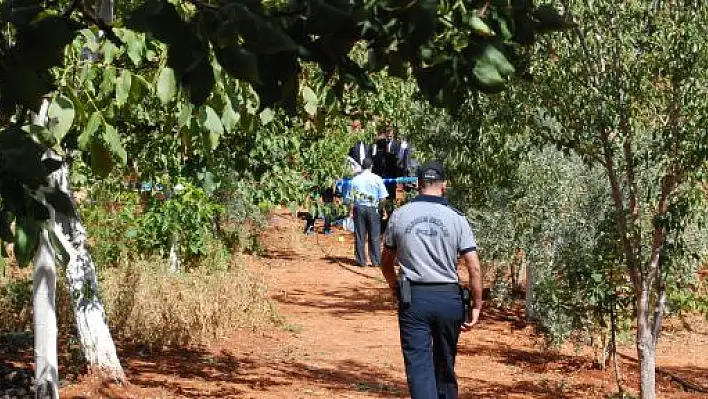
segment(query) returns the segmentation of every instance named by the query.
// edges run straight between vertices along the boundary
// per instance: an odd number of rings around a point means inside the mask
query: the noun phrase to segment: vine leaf
[[[114,167],[114,162],[110,152],[102,140],[95,138],[90,141],[91,167],[94,173],[96,173],[99,177],[104,178],[108,176]]]
[[[214,47],[214,52],[217,60],[227,73],[233,77],[239,79],[252,83],[260,83],[257,58],[255,54],[239,46],[233,44],[223,48]]]
[[[84,151],[88,150],[96,133],[100,129],[102,117],[100,111],[94,111],[88,121],[83,131],[78,139],[79,148]]]
[[[58,143],[61,141],[71,128],[75,115],[75,111],[73,103],[68,97],[61,95],[56,95],[48,109],[48,118],[49,116],[48,128]]]
[[[185,74],[182,81],[188,91],[190,100],[194,105],[199,106],[203,105],[209,97],[215,84],[215,78],[213,69],[207,56],[203,56],[199,62],[195,66],[195,67]]]
[[[158,77],[157,88],[157,94],[159,99],[163,105],[168,104],[174,98],[177,93],[177,85],[174,70],[169,67],[164,67],[160,72]]]
[[[115,127],[105,122],[103,133],[103,138],[106,144],[112,155],[118,158],[124,166],[127,162],[127,153],[121,142],[120,137]]]
[[[215,150],[218,146],[220,137],[224,134],[224,128],[218,115],[211,106],[205,106],[201,115],[201,121],[206,131],[204,136],[209,150]]]
[[[302,96],[305,103],[304,108],[308,115],[313,116],[317,113],[317,110],[319,105],[319,101],[316,93],[309,87],[305,86],[302,90]]]
[[[12,231],[10,226],[11,222],[11,216],[10,212],[1,209],[0,214],[0,239],[5,242],[12,242],[14,239],[14,235]]]
[[[266,125],[273,121],[275,117],[275,113],[271,108],[267,108],[262,111],[261,112],[259,116],[260,116],[261,122],[263,125]]]
[[[6,129],[0,133],[0,153],[3,159],[3,169],[18,179],[32,188],[38,187],[46,178],[48,172],[41,161],[44,151],[41,145],[36,142],[25,132],[17,126],[13,126]]]
[[[14,244],[13,248],[17,262],[20,268],[23,268],[27,266],[33,257],[38,247],[40,230],[40,223],[36,221],[33,217],[23,216],[18,216],[16,221],[15,230]]]
[[[179,128],[185,127],[189,128],[190,123],[192,115],[193,106],[190,102],[182,105],[183,106],[178,116],[177,123]]]
[[[240,120],[240,113],[235,112],[231,104],[227,103],[224,107],[223,113],[221,119],[223,125],[226,131],[230,132],[234,130],[238,124]]]
[[[120,108],[127,103],[130,94],[132,83],[132,74],[127,70],[123,70],[119,76],[116,81],[116,105]]]
[[[69,195],[63,191],[55,187],[52,191],[45,193],[45,197],[48,203],[53,207],[55,211],[71,217],[75,216],[75,208],[71,199]]]

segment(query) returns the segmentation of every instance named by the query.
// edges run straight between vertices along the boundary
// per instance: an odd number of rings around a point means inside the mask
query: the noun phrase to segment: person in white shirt
[[[365,246],[368,237],[369,255],[372,266],[379,267],[381,260],[381,250],[380,246],[381,226],[380,212],[384,201],[388,196],[386,188],[381,177],[372,172],[373,162],[371,158],[365,158],[362,163],[362,172],[352,179],[349,195],[349,202],[352,206],[353,217],[355,226],[355,256],[357,265],[363,267],[367,265]]]

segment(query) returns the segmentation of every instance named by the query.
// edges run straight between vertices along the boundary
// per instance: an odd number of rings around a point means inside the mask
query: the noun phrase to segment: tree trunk
[[[655,373],[656,365],[656,347],[649,321],[649,289],[638,290],[637,303],[637,329],[636,342],[640,371],[640,399],[656,399]]]
[[[56,271],[53,248],[49,240],[47,231],[44,226],[40,233],[38,248],[34,256],[33,305],[35,373],[35,379],[36,399],[51,399],[58,398],[57,322],[55,310]]]
[[[47,399],[58,398],[58,388],[57,321],[55,307],[56,279],[56,268],[54,251],[48,236],[47,226],[51,226],[51,222],[42,226],[39,237],[38,246],[33,259],[34,268],[33,283],[33,313],[34,335],[35,383],[36,398]],[[37,114],[33,114],[32,123],[38,125],[45,125],[47,121],[49,102],[45,97]],[[40,201],[44,202],[43,193],[38,195]]]
[[[71,254],[66,273],[76,320],[76,325],[83,353],[90,369],[111,378],[120,383],[125,382],[125,375],[117,356],[115,346],[109,330],[105,313],[99,293],[96,269],[86,245],[86,230],[81,223],[75,203],[73,204],[75,216],[68,216],[57,212],[56,217],[55,231],[60,240],[64,242]],[[71,197],[68,166],[66,163],[51,176],[57,180],[52,183]]]
[[[169,273],[174,274],[179,273],[181,264],[180,258],[179,243],[179,237],[175,234],[172,239],[171,246],[169,252],[169,270],[168,268]]]
[[[98,17],[105,22],[109,24],[113,22],[113,18],[114,0],[97,0],[95,6],[95,11]]]
[[[641,379],[640,386],[640,399],[656,399],[655,371],[656,369],[656,348],[650,333],[647,337],[642,336],[641,340],[638,346]]]
[[[532,263],[527,261],[526,266],[526,284],[525,305],[526,317],[527,321],[533,321],[536,317],[534,307],[535,303],[534,278],[534,269]]]
[[[618,392],[622,398],[624,396],[624,392],[622,379],[621,377],[620,366],[617,354],[617,343],[616,339],[617,323],[616,302],[614,299],[612,300],[610,317],[611,323],[611,355],[612,353],[614,371]]]

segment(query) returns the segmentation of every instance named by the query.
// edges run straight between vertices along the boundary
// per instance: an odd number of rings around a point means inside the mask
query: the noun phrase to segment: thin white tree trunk
[[[179,273],[181,264],[180,258],[179,245],[179,239],[177,235],[175,235],[172,240],[172,241],[169,253],[169,272],[173,274]]]
[[[96,270],[86,244],[87,238],[86,231],[79,218],[78,210],[72,200],[75,216],[70,216],[59,213],[56,214],[55,232],[57,236],[64,244],[70,254],[70,258],[66,271],[66,275],[75,315],[77,330],[84,355],[90,369],[112,378],[117,382],[125,382],[125,375],[117,356],[115,346],[108,327],[107,320],[100,296]],[[68,166],[65,162],[61,168],[54,172],[49,184],[55,186],[72,198],[69,180],[69,171]]]
[[[656,384],[655,380],[656,366],[656,348],[650,333],[638,333],[640,336],[638,345],[638,351],[640,367],[640,399],[656,399]]]
[[[39,239],[38,248],[34,256],[33,305],[35,372],[35,380],[36,398],[43,399],[51,399],[58,398],[57,321],[55,311],[56,268],[53,249],[48,237],[48,233],[45,227],[42,227]]]
[[[86,245],[86,232],[78,216],[78,211],[71,194],[68,165],[64,162],[61,167],[50,174],[46,186],[38,189],[36,193],[37,199],[46,205],[45,193],[57,189],[65,193],[71,201],[74,217],[57,212],[49,205],[50,219],[46,227],[53,230],[52,236],[59,242],[52,243],[46,236],[48,245],[62,245],[69,256],[66,274],[71,295],[78,333],[84,355],[91,370],[100,372],[120,383],[125,382],[125,375],[118,359],[113,341],[108,327],[104,309],[99,295],[98,284],[94,266]],[[41,298],[51,298],[51,314],[45,311],[47,305],[35,303],[35,325],[38,321],[48,325],[53,319],[54,331],[53,340],[51,344],[46,340],[50,337],[35,338],[35,352],[37,361],[52,358],[56,369],[57,360],[56,347],[56,316],[54,312],[54,295],[56,280],[55,254],[51,251],[53,277],[47,281],[51,282],[51,296],[47,295]],[[33,124],[46,125],[49,102],[45,97],[38,113],[33,120]],[[62,161],[52,150],[47,150],[44,157]],[[44,268],[42,276],[35,275],[35,284],[42,282],[47,272]],[[39,290],[48,291],[40,285]],[[45,228],[42,234],[48,233]]]
[[[656,360],[656,346],[649,321],[650,317],[649,304],[649,289],[645,287],[641,287],[638,291],[638,295],[636,299],[637,317],[637,323],[636,344],[640,369],[640,399],[656,399],[656,386],[655,382]]]
[[[33,283],[33,316],[34,338],[35,378],[35,390],[37,398],[58,398],[57,320],[55,310],[56,278],[56,268],[54,252],[46,229],[48,224],[41,227],[38,246],[33,259],[34,268]],[[45,97],[37,113],[33,115],[33,124],[40,125],[45,125],[47,121],[49,102]],[[38,199],[43,202],[43,195],[40,191]]]
[[[535,294],[534,285],[535,281],[534,276],[534,269],[532,263],[527,261],[525,267],[526,265],[526,287],[525,304],[526,318],[528,322],[536,319],[535,311]]]

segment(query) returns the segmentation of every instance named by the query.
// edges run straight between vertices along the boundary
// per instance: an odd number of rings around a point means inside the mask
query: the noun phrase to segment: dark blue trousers
[[[436,290],[429,287],[413,286],[410,305],[399,305],[399,324],[402,350],[404,358],[408,385],[412,399],[456,399],[458,395],[458,387],[454,368],[457,346],[461,325],[464,320],[464,308],[460,292],[455,290]]]
[[[365,247],[368,238],[369,254],[371,262],[374,266],[379,266],[381,261],[381,247],[380,239],[381,235],[380,226],[380,216],[378,212],[378,208],[370,206],[363,206],[355,205],[353,218],[355,226],[355,257],[357,265],[362,266],[367,266],[367,261]]]

